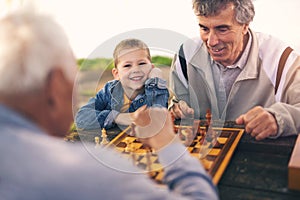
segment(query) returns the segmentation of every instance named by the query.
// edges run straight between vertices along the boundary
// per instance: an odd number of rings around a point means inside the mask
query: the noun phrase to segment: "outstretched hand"
[[[171,109],[170,111],[172,112],[173,116],[177,119],[181,119],[191,117],[194,115],[194,109],[190,108],[185,101],[181,100],[177,103],[174,103],[174,104]]]
[[[275,117],[270,113],[264,109],[260,106],[257,106],[250,110],[246,113],[240,116],[236,119],[236,123],[241,125],[244,124],[245,126],[245,131],[248,133],[257,140],[261,140],[266,138],[270,136],[274,136],[276,135],[278,130],[278,126]]]
[[[166,108],[158,108],[156,107],[146,108],[146,106],[143,106],[134,114],[132,119],[135,124],[135,136],[143,143],[148,145],[156,150],[159,150],[172,142],[177,141],[176,136],[173,129],[173,124],[171,120],[171,116]]]

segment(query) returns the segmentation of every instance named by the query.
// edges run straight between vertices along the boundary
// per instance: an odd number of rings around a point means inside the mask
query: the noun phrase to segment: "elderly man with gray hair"
[[[60,26],[49,17],[34,12],[20,10],[9,14],[0,20],[0,156],[1,160],[0,169],[0,200],[26,199],[30,200],[63,199],[156,199],[218,199],[216,188],[202,166],[197,159],[191,157],[174,133],[170,115],[166,109],[144,109],[135,114],[134,120],[138,128],[141,124],[150,126],[152,122],[149,116],[160,117],[164,116],[156,132],[148,137],[143,136],[137,129],[137,135],[141,136],[144,143],[149,145],[157,151],[161,162],[166,167],[165,174],[165,182],[169,187],[158,189],[157,185],[128,161],[123,159],[117,154],[111,150],[102,148],[96,150],[80,144],[72,144],[64,142],[62,138],[67,132],[73,119],[72,112],[72,93],[76,70],[76,62],[65,34]]]
[[[210,109],[214,119],[234,121],[238,124],[243,124],[247,133],[259,140],[266,138],[275,138],[282,136],[294,135],[300,132],[300,80],[299,69],[300,63],[299,54],[281,41],[269,35],[255,32],[248,27],[255,16],[254,6],[251,0],[193,0],[193,7],[200,30],[200,37],[189,41],[182,45],[172,67],[170,84],[175,95],[171,109],[176,118],[182,118],[192,115],[197,118],[205,118],[206,110]]]

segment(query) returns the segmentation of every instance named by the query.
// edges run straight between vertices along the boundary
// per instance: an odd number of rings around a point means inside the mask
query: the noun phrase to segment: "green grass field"
[[[110,70],[114,67],[113,60],[114,59],[108,58],[96,58],[94,59],[78,59],[77,61],[80,71],[95,70],[97,69]],[[152,58],[152,62],[156,67],[165,66],[171,66],[172,60],[172,58],[161,56],[153,56]]]

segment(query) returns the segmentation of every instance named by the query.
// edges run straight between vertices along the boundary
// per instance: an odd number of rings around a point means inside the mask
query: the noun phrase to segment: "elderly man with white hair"
[[[218,199],[216,189],[211,180],[197,159],[192,158],[174,134],[170,115],[166,109],[155,108],[150,110],[143,107],[134,117],[137,127],[137,133],[145,143],[149,145],[158,152],[161,163],[167,166],[165,170],[165,181],[169,189],[158,188],[152,181],[129,162],[120,158],[120,156],[111,150],[99,149],[93,152],[94,158],[81,144],[71,144],[64,142],[61,138],[67,131],[72,121],[72,93],[76,70],[76,62],[63,30],[50,17],[27,11],[17,11],[6,16],[0,20],[0,155],[1,159],[0,170],[0,199],[6,200],[17,199],[90,199]],[[138,131],[139,125],[153,127],[150,116],[154,117],[165,115],[164,120],[161,120],[156,133],[147,138]]]

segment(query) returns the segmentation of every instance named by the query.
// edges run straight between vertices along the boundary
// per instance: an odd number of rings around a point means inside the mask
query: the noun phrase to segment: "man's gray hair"
[[[47,79],[48,75],[53,68],[61,68],[68,79],[75,79],[76,71],[76,63],[66,35],[61,27],[49,16],[39,14],[34,10],[19,9],[21,10],[10,13],[0,19],[0,94],[17,94],[21,92],[25,93],[37,91],[43,87]]]
[[[238,23],[243,24],[248,24],[253,20],[255,13],[254,6],[252,0],[193,0],[193,7],[194,11],[197,16],[213,16],[217,15],[231,2],[234,6],[235,14],[235,18]]]

